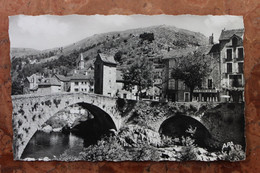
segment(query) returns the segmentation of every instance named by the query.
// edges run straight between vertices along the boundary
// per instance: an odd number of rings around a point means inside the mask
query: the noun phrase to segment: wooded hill
[[[152,59],[154,58],[161,59],[163,56],[163,52],[170,50],[204,45],[207,44],[208,40],[203,34],[170,26],[161,25],[159,26],[154,26],[150,27],[126,30],[127,31],[119,31],[93,35],[77,42],[67,46],[40,51],[32,49],[22,48],[12,48],[11,53],[12,69],[11,71],[13,80],[21,80],[30,75],[37,72],[44,73],[44,68],[46,74],[46,69],[50,70],[55,69],[55,73],[59,73],[65,75],[76,67],[76,60],[80,53],[84,53],[85,58],[89,64],[92,64],[98,52],[106,54],[114,55],[116,60],[120,63],[119,67],[123,67],[128,65],[135,61],[135,57],[142,56]]]

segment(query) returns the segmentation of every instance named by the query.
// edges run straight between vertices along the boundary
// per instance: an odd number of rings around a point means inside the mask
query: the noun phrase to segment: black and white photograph
[[[224,15],[220,16],[206,15],[202,16],[194,15],[68,15],[64,16],[46,15],[35,16],[17,15],[9,17],[10,54],[12,86],[12,102],[13,144],[14,160],[33,161],[185,161],[193,160],[200,161],[241,161],[246,159],[245,119],[244,114],[245,105],[244,92],[244,49],[243,45],[244,25],[242,16]]]

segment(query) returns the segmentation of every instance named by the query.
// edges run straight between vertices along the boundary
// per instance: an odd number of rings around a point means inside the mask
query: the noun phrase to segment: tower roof
[[[116,61],[115,61],[113,56],[104,54],[102,53],[100,53],[98,54],[101,60],[105,63],[113,64],[116,65],[117,64]]]

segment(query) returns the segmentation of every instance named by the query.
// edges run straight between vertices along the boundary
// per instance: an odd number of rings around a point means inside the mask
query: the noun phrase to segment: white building
[[[93,92],[93,88],[90,81],[89,77],[85,75],[80,74],[76,74],[70,77],[70,92],[84,92],[91,93]]]

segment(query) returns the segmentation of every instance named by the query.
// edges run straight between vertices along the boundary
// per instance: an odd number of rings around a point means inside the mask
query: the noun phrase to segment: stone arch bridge
[[[109,97],[101,95],[85,93],[54,93],[56,94],[34,95],[22,95],[12,96],[13,110],[13,135],[14,141],[13,143],[14,159],[19,160],[25,148],[29,141],[37,130],[51,117],[61,110],[71,105],[79,103],[84,103],[87,105],[87,109],[93,114],[106,114],[109,119],[113,121],[115,129],[118,130],[121,125],[121,117],[116,105],[116,98]]]
[[[83,104],[85,108],[95,116],[100,121],[104,121],[104,124],[109,123],[109,129],[113,128],[116,130],[118,130],[123,126],[127,119],[119,110],[117,104],[117,98],[94,94],[86,93],[60,93],[40,95],[36,94],[30,95],[20,95],[12,96],[13,110],[13,145],[14,159],[17,160],[21,159],[22,154],[25,148],[30,140],[37,130],[41,128],[44,123],[58,112],[69,106],[76,104]],[[161,126],[175,115],[166,114],[155,121],[147,122],[155,131],[159,131]],[[195,121],[189,119],[195,119],[191,117],[186,121]],[[174,126],[178,126],[178,122],[176,121]],[[204,126],[203,122],[199,122],[203,126]]]

